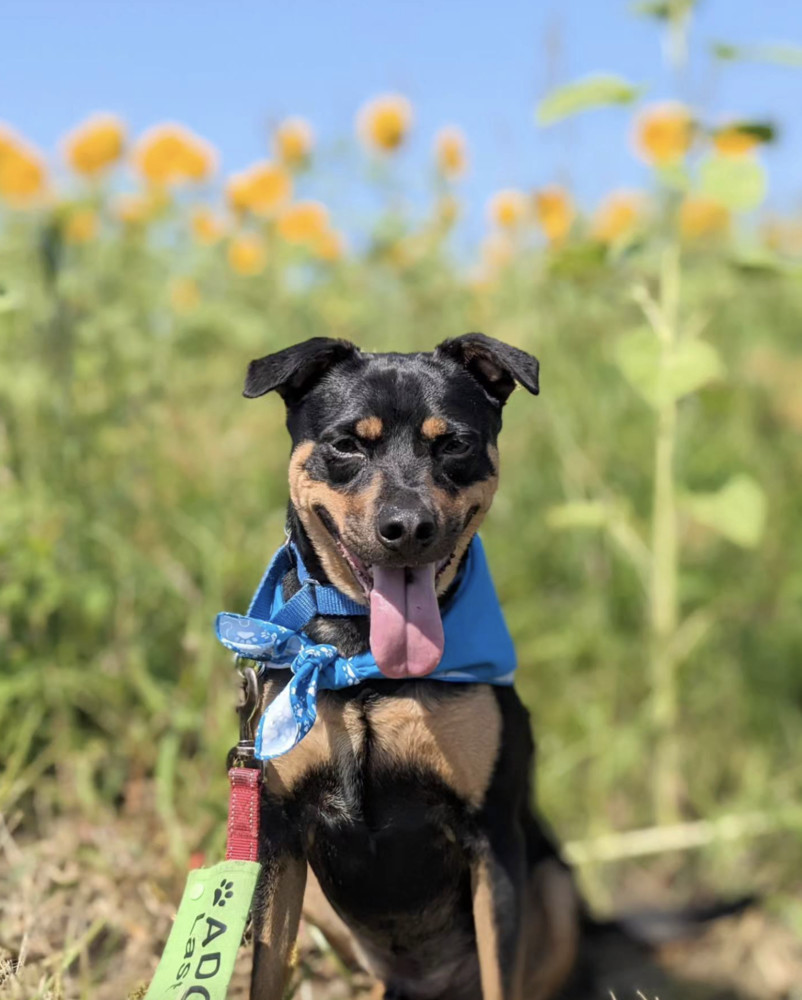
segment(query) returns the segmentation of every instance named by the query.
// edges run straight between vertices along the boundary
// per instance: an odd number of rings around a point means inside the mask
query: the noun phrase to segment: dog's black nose
[[[380,541],[387,549],[405,556],[414,557],[423,552],[435,539],[437,524],[433,513],[424,506],[402,507],[386,505],[379,512],[377,523],[377,530]]]

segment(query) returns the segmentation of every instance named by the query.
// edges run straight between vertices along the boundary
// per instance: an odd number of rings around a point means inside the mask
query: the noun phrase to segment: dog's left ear
[[[359,354],[358,348],[348,341],[323,337],[317,337],[289,347],[278,352],[250,362],[243,391],[244,397],[255,398],[274,390],[289,404],[297,400],[315,384],[335,364]]]
[[[503,406],[518,382],[532,394],[539,394],[539,362],[535,357],[517,348],[480,333],[471,333],[442,342],[435,350],[435,356],[448,356],[464,366],[491,399]]]

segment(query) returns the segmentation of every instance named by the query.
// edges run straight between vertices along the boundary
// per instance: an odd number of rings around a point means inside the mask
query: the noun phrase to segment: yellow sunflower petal
[[[503,189],[492,195],[488,201],[486,210],[489,221],[494,225],[505,230],[512,230],[521,227],[526,219],[528,212],[528,205],[526,196],[523,192],[513,189]]]
[[[170,186],[189,182],[196,183],[206,180],[213,174],[216,167],[216,152],[207,142],[182,125],[171,123],[165,123],[151,128],[139,139],[134,150],[134,165],[145,180],[155,186]]]
[[[360,110],[357,117],[357,132],[364,144],[370,149],[385,153],[392,152],[401,146],[411,127],[413,115],[411,102],[405,97],[396,93],[377,97],[366,103]]]
[[[126,132],[124,123],[118,117],[108,114],[99,114],[91,117],[76,127],[64,140],[64,153],[66,161],[75,172],[88,177],[95,177],[107,169],[119,160],[123,153]]]
[[[722,155],[737,157],[747,155],[756,149],[760,144],[760,139],[756,136],[735,126],[730,126],[716,130],[713,134],[713,143],[717,151]]]
[[[252,276],[262,272],[266,264],[267,256],[264,242],[258,235],[251,233],[243,233],[234,236],[229,242],[227,256],[230,267],[238,274],[246,276]]]
[[[47,173],[43,158],[30,144],[9,127],[0,123],[0,198],[16,209],[29,207],[40,201],[47,188]]]
[[[75,245],[90,243],[97,235],[99,224],[97,212],[93,209],[85,207],[76,209],[69,214],[65,223],[63,233],[66,242]]]
[[[679,218],[679,227],[681,235],[688,240],[700,240],[726,233],[730,225],[730,212],[723,204],[711,198],[699,196],[690,196],[685,199],[680,207]]]
[[[308,160],[314,145],[314,133],[308,122],[301,117],[294,117],[283,120],[277,127],[274,136],[274,144],[275,154],[278,160],[291,169],[295,169],[304,165]]]
[[[321,202],[306,200],[287,206],[278,217],[277,228],[279,233],[287,242],[295,244],[309,244],[329,229],[330,222],[328,210]]]
[[[636,119],[634,129],[634,143],[638,155],[648,163],[659,166],[676,162],[684,157],[690,149],[694,137],[695,125],[692,115],[684,105],[674,102],[667,102],[649,106],[640,113]]]
[[[466,172],[468,162],[466,138],[462,130],[455,126],[448,126],[439,130],[435,138],[435,155],[438,171],[446,179],[452,180],[461,176]]]
[[[217,215],[205,206],[198,206],[193,211],[191,217],[191,228],[193,236],[198,243],[209,246],[219,242],[225,231],[224,223]]]
[[[619,191],[613,192],[604,199],[595,213],[592,226],[592,235],[602,243],[610,244],[632,233],[637,226],[643,210],[643,197],[636,192]]]
[[[232,176],[229,180],[226,191],[229,204],[234,211],[240,213],[248,211],[261,216],[272,216],[290,200],[293,187],[292,176],[284,166],[267,161],[254,165],[248,169]]]
[[[534,197],[535,217],[550,243],[560,243],[567,237],[576,214],[574,205],[570,195],[566,189],[556,184],[536,191]]]

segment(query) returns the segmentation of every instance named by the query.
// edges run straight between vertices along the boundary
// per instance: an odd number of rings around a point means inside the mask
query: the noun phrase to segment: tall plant
[[[688,516],[736,544],[750,548],[760,541],[766,514],[766,499],[760,484],[741,471],[714,492],[698,494],[683,488],[676,457],[678,445],[690,419],[682,402],[728,374],[716,348],[701,336],[706,322],[702,316],[688,314],[683,298],[682,225],[693,224],[693,211],[718,214],[725,224],[732,214],[755,208],[765,196],[766,180],[762,166],[747,148],[747,155],[731,156],[710,146],[692,170],[688,156],[695,141],[706,134],[717,148],[716,132],[705,128],[681,105],[662,105],[642,116],[638,136],[642,152],[655,168],[662,225],[655,228],[656,247],[641,246],[634,259],[640,262],[641,276],[634,280],[630,291],[646,322],[619,337],[613,354],[619,370],[653,415],[652,503],[648,522],[643,528],[632,523],[623,500],[609,497],[562,504],[549,513],[554,528],[593,527],[606,529],[639,574],[645,590],[644,615],[648,635],[650,687],[649,717],[652,740],[652,811],[656,823],[673,823],[680,815],[682,776],[679,742],[680,685],[679,669],[713,623],[710,609],[700,608],[684,616],[681,589],[681,520]],[[620,79],[596,76],[570,84],[549,94],[537,109],[539,122],[548,125],[581,111],[614,103],[633,103],[641,89]],[[673,32],[685,31],[691,4],[651,4],[641,12],[664,18]],[[729,127],[745,146],[773,138],[773,131],[764,124],[741,122]]]

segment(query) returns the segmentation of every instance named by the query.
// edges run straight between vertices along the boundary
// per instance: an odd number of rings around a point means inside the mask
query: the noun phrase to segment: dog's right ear
[[[323,337],[316,337],[251,362],[246,377],[243,393],[246,398],[257,398],[275,389],[288,404],[298,400],[305,393],[335,364],[358,355],[359,349],[348,341]]]
[[[489,398],[497,404],[503,406],[518,383],[534,395],[539,394],[539,362],[535,357],[515,347],[480,333],[470,333],[442,342],[435,350],[435,356],[446,356],[458,361],[479,384]]]

